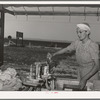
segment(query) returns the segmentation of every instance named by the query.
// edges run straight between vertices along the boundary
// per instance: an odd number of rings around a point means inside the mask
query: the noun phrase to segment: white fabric
[[[6,68],[8,69],[1,73],[3,74],[0,75],[0,79],[3,81],[7,80],[11,80],[11,78],[15,77],[17,73],[15,69],[13,68]]]
[[[78,27],[83,30],[89,30],[90,32],[90,27],[85,24],[77,24],[77,28]]]
[[[13,68],[6,68],[8,69],[4,72],[9,74],[13,77],[15,77],[17,73],[15,69]]]
[[[8,74],[2,73],[4,74],[0,75],[0,80],[4,81],[7,80],[11,80],[11,76]]]

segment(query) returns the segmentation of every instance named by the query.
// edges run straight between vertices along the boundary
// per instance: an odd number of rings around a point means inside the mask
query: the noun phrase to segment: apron
[[[93,66],[90,66],[86,67],[82,67],[78,68],[79,80],[79,81],[87,74],[93,69]],[[93,84],[94,81],[99,79],[99,72],[98,72],[92,76],[88,81],[88,82],[92,82]]]
[[[77,45],[76,50],[76,57],[77,61],[79,64],[80,68],[78,69],[79,71],[78,75],[79,73],[79,82],[81,79],[82,78],[87,74],[93,69],[94,63],[93,65],[94,62],[91,57],[91,53],[92,53],[90,50],[90,45],[91,41],[89,40],[88,40],[86,44],[85,42],[84,46],[80,41]],[[95,80],[99,79],[99,73],[97,72],[96,74],[91,77],[88,81],[94,82],[92,81]]]

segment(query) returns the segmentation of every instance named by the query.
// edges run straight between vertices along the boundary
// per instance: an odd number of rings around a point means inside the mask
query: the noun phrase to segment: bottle
[[[32,68],[32,64],[30,67],[30,74],[29,78],[32,79],[33,69]]]
[[[36,65],[36,79],[40,79],[40,66],[41,68],[40,62],[38,62],[34,65]]]
[[[45,66],[44,69],[44,75],[48,75],[49,73],[49,66]]]

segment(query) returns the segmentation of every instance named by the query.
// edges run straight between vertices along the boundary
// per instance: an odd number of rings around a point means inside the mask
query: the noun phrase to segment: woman
[[[99,68],[99,48],[97,44],[90,39],[90,33],[91,35],[90,26],[88,23],[80,23],[82,24],[77,24],[77,28],[76,29],[77,35],[79,39],[73,42],[67,47],[51,55],[52,54],[49,54],[46,56],[53,57],[57,55],[63,54],[64,53],[68,53],[74,50],[76,51],[76,59],[80,67],[79,70],[80,79],[79,86],[80,90],[83,90],[85,88],[87,81],[91,81],[92,82],[98,79],[99,78],[98,74]]]

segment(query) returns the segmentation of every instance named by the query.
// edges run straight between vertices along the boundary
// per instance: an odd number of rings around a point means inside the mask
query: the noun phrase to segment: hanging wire
[[[84,7],[84,21],[86,21],[86,7]]]
[[[68,7],[68,11],[69,19],[69,23],[71,20],[71,16],[70,7]]]
[[[54,18],[54,7],[52,5],[53,16],[53,20]]]
[[[12,5],[11,8],[13,10],[14,14],[14,17],[15,15],[17,20],[17,17],[15,9],[14,9]]]
[[[26,20],[28,20],[28,16],[27,11],[23,5],[23,9],[25,10]]]
[[[41,15],[39,6],[37,7],[39,12],[40,17],[41,19]]]
[[[99,6],[97,9],[97,21],[99,21]]]

